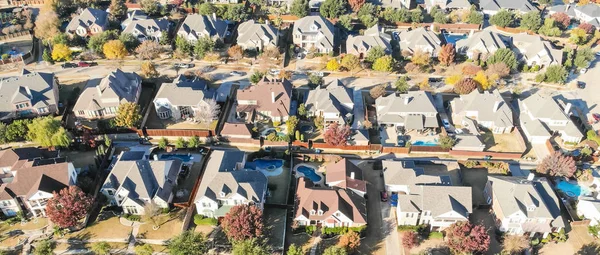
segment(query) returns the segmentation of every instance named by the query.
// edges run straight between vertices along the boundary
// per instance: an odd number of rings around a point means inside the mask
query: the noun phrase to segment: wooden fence
[[[215,134],[214,130],[206,130],[172,129],[147,129],[143,130],[138,128],[136,131],[138,135],[142,137],[146,135],[151,137],[154,136],[161,136],[184,137],[189,137],[194,136],[203,137],[208,138],[206,137],[211,137]]]
[[[447,149],[444,149],[439,146],[418,146],[412,145],[410,148],[410,152],[414,152],[431,153],[447,153],[451,150]]]
[[[382,147],[382,153],[394,153],[405,154],[409,154],[410,152],[410,147]]]
[[[474,151],[452,150],[449,150],[449,155],[453,156],[474,157],[478,157],[482,158],[486,156],[490,156],[495,159],[519,159],[522,157],[522,153],[517,153],[495,152],[491,152],[481,151],[483,152],[475,151]]]

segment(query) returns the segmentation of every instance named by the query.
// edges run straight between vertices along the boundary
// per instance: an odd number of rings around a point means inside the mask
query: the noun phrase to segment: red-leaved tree
[[[409,250],[418,245],[418,236],[416,232],[412,231],[407,231],[402,234],[402,245]]]
[[[465,78],[457,82],[454,86],[454,92],[461,95],[468,94],[475,90],[475,88],[476,90],[478,85],[476,81],[471,78]]]
[[[438,60],[439,60],[441,64],[448,66],[452,63],[454,62],[456,53],[453,44],[448,43],[443,46],[442,47],[438,55]]]
[[[582,23],[577,27],[584,30],[588,34],[592,34],[595,29],[595,27],[591,24],[587,23],[583,22],[585,23]]]
[[[358,12],[362,6],[366,3],[366,0],[349,0],[348,2],[353,11]]]
[[[327,144],[335,146],[345,145],[347,141],[347,139],[350,134],[350,130],[348,126],[339,126],[339,124],[335,122],[331,124],[330,124],[324,134],[324,139]]]
[[[464,254],[477,253],[482,253],[488,250],[490,243],[490,237],[487,233],[485,229],[482,225],[474,225],[466,221],[462,222],[458,222],[452,225],[446,230],[447,242],[448,247],[458,253]]]
[[[566,29],[569,25],[571,21],[571,19],[567,14],[562,12],[558,12],[551,15],[551,19],[552,18],[559,24],[560,24],[562,29]]]
[[[229,212],[225,216],[221,224],[229,240],[234,241],[241,241],[259,237],[262,235],[263,229],[263,214],[261,209],[254,205],[239,205],[231,208]]]
[[[576,166],[575,162],[572,157],[564,155],[560,151],[556,151],[545,158],[543,160],[538,166],[536,170],[540,173],[545,174],[549,174],[555,176],[563,176],[568,178],[572,176],[576,170]]]
[[[78,186],[70,186],[52,194],[54,196],[48,200],[46,207],[46,213],[50,220],[61,228],[66,228],[74,226],[82,219],[84,218],[91,207],[93,203],[93,197],[86,195]]]

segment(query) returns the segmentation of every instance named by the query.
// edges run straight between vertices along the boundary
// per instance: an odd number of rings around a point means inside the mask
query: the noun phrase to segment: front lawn
[[[27,222],[23,225],[19,222],[13,225],[12,226],[6,223],[4,223],[0,224],[0,233],[3,233],[12,231],[17,230],[36,230],[46,226],[48,222],[47,218],[38,218],[36,223],[33,219]]]
[[[178,217],[177,213],[169,213],[171,214],[162,215],[158,216],[157,221],[160,227],[158,230],[153,230],[153,222],[147,222],[139,227],[138,238],[145,239],[150,239],[167,240],[182,233],[182,220]]]
[[[64,238],[69,239],[85,240],[94,239],[107,238],[116,239],[120,238],[124,239],[128,239],[132,229],[131,227],[122,225],[119,221],[119,219],[117,216],[113,216],[105,220],[95,222],[91,225],[79,231],[67,234]]]

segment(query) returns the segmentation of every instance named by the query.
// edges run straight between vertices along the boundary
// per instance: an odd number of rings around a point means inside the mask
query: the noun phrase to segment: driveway
[[[360,251],[361,254],[384,254],[384,244],[388,254],[394,254],[394,251],[398,251],[399,247],[400,246],[388,245],[387,239],[391,239],[390,235],[386,235],[386,241],[382,242],[385,232],[389,232],[388,225],[384,226],[382,219],[382,209],[383,205],[388,205],[387,210],[389,213],[389,207],[388,203],[380,203],[379,192],[384,189],[383,179],[380,175],[381,171],[373,170],[373,161],[352,160],[353,163],[363,170],[363,176],[367,184],[367,218],[368,226],[366,236],[361,242]],[[392,226],[391,231],[395,232],[395,226]],[[397,245],[397,236],[395,239]]]
[[[537,162],[539,162],[545,158],[550,155],[550,153],[545,143],[531,143],[532,147],[532,148],[535,152],[537,160]]]

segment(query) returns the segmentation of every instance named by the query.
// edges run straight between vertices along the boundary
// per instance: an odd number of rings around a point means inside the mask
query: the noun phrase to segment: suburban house
[[[504,48],[510,48],[510,44],[511,38],[498,33],[493,27],[489,27],[477,33],[471,34],[468,38],[462,39],[457,41],[455,45],[456,50],[457,54],[465,55],[471,59],[481,59],[485,60],[490,56],[494,54],[498,50]]]
[[[305,104],[307,116],[320,116],[324,118],[324,122],[326,126],[331,123],[336,122],[341,125],[352,123],[352,116],[354,105],[352,93],[340,80],[335,79],[326,86],[313,89],[308,91]]]
[[[595,226],[599,224],[600,222],[600,200],[596,200],[592,198],[586,197],[580,197],[578,201],[577,208],[577,214],[580,216],[584,216],[581,218],[589,219],[590,221],[590,226]]]
[[[453,224],[460,221],[469,221],[469,216],[472,212],[472,192],[471,187],[422,185],[415,185],[408,194],[398,194],[397,219],[398,225],[411,225],[415,226],[424,224],[430,225],[430,230],[441,231]]]
[[[304,177],[299,177],[296,193],[295,212],[294,221],[301,226],[320,225],[324,227],[360,227],[367,224],[367,219],[366,200],[362,197],[354,192],[344,189],[335,187],[331,188],[321,187],[315,187],[313,183],[308,179]]]
[[[467,9],[471,8],[472,3],[468,0],[426,0],[425,2],[427,9],[428,13],[434,6],[438,6],[442,9],[450,10],[457,9]]]
[[[544,143],[554,134],[559,134],[563,142],[579,143],[585,137],[582,132],[570,118],[571,104],[569,103],[562,107],[551,97],[547,97],[541,96],[538,92],[525,99],[519,100],[520,117],[521,127],[531,143]]]
[[[206,100],[214,100],[216,92],[214,89],[209,89],[205,81],[197,78],[189,79],[182,75],[180,75],[171,83],[163,83],[156,95],[153,101],[157,116],[161,119],[172,119],[176,121],[195,117],[199,112],[208,111],[210,107]]]
[[[129,214],[141,215],[145,214],[145,207],[149,204],[154,204],[160,208],[168,208],[174,196],[173,190],[177,183],[177,178],[179,173],[182,168],[182,161],[178,159],[172,160],[152,160],[148,159],[148,152],[142,151],[124,151],[119,155],[103,185],[99,191],[107,197],[110,204],[122,207],[124,213]]]
[[[349,142],[350,145],[362,145],[360,146],[368,145],[370,144],[370,140],[368,130],[364,129],[358,129],[354,131]]]
[[[510,234],[521,235],[529,232],[532,236],[537,233],[543,234],[544,239],[550,232],[556,232],[565,227],[565,222],[560,212],[560,202],[549,182],[544,178],[536,178],[531,173],[527,178],[512,176],[488,176],[488,181],[484,189],[484,196],[492,207],[499,230]]]
[[[540,11],[528,0],[482,0],[479,5],[480,8],[483,13],[491,16],[495,14],[501,10],[501,9],[505,9],[511,11],[522,14],[533,11]]]
[[[9,77],[0,79],[0,107],[0,121],[6,121],[17,118],[26,117],[35,117],[59,113],[58,112],[59,93],[58,90],[59,84],[53,73],[43,73],[33,72],[23,69],[20,76]]]
[[[137,103],[141,93],[141,77],[137,74],[133,72],[127,73],[117,69],[98,82],[91,80],[87,83],[74,106],[73,111],[76,117],[92,119],[97,118],[111,117],[115,116],[120,105],[128,102],[133,103]]]
[[[359,56],[360,59],[366,57],[369,50],[375,47],[379,47],[384,48],[385,52],[390,53],[392,49],[390,43],[392,37],[388,34],[384,33],[384,28],[377,24],[372,27],[364,31],[364,35],[349,35],[346,41],[346,49],[347,53]]]
[[[86,37],[101,33],[107,29],[108,25],[108,13],[104,11],[92,8],[85,8],[80,14],[73,17],[69,23],[66,28],[66,32],[69,36],[73,37],[75,35],[82,37]]]
[[[337,162],[333,162],[329,163],[326,167],[327,171],[326,178],[326,184],[331,187],[337,187],[350,190],[354,192],[362,197],[364,197],[367,191],[366,186],[366,182],[363,178],[362,170],[349,160],[347,158],[343,158],[343,159]]]
[[[244,151],[213,150],[209,155],[208,161],[199,187],[195,197],[195,202],[197,213],[206,217],[217,218],[225,216],[231,208],[237,205],[254,205],[262,209],[266,200],[268,178],[261,171],[244,169],[246,158]]]
[[[279,32],[275,27],[268,23],[264,24],[259,23],[252,19],[247,21],[240,24],[238,28],[237,44],[245,50],[255,50],[256,52],[260,52],[265,49],[278,46]]]
[[[410,91],[406,94],[400,94],[394,93],[380,97],[375,100],[375,104],[377,113],[377,122],[381,125],[403,127],[407,130],[415,130],[422,131],[426,129],[434,129],[439,127],[438,118],[438,111],[434,105],[432,96],[429,92],[421,91]]]
[[[290,115],[290,105],[293,85],[287,79],[269,79],[263,76],[263,79],[257,84],[242,90],[237,90],[237,105],[236,110],[238,118],[243,119],[249,122],[253,122],[257,120],[264,120],[269,119],[273,121],[285,122]]]
[[[425,174],[425,170],[423,166],[417,166],[414,161],[400,161],[382,160],[382,168],[385,185],[385,191],[400,194],[412,194],[412,190],[416,188],[419,185],[452,186],[452,182],[450,176],[438,175],[433,175]],[[455,170],[459,168],[457,163],[448,164],[448,170]]]
[[[594,3],[589,3],[581,6],[575,3],[569,4],[563,4],[555,5],[549,8],[549,14],[559,13],[561,12],[567,14],[570,18],[579,20],[581,22],[585,22],[590,24],[598,28],[600,27],[600,6]]]
[[[0,151],[0,167],[3,171],[0,175],[2,182],[0,186],[0,210],[7,216],[15,216],[20,210],[26,213],[31,213],[35,217],[46,217],[45,209],[48,199],[53,198],[53,192],[57,192],[65,188],[76,184],[78,174],[72,163],[67,162],[65,158],[56,158],[57,154],[43,150],[32,148],[26,148],[22,149],[11,149]]]
[[[501,95],[498,90],[495,90],[491,93],[487,91],[480,93],[476,89],[468,95],[462,95],[458,98],[453,99],[450,104],[453,122],[461,121],[467,118],[474,120],[480,126],[484,127],[497,134],[510,133],[514,127],[512,110],[510,106]]]
[[[125,30],[130,23],[137,20],[146,20],[148,17],[146,13],[145,13],[141,10],[133,10],[129,9],[129,10],[127,13],[127,19],[121,22],[121,30]]]
[[[335,36],[335,27],[330,21],[319,15],[315,16],[306,16],[294,22],[292,36],[293,34],[293,42],[296,46],[301,48],[305,51],[309,51],[313,47],[317,52],[327,54],[333,51],[336,45]]]
[[[244,123],[224,123],[223,128],[222,128],[220,133],[221,137],[226,139],[233,138],[251,139],[252,138],[252,134],[250,129],[249,128],[248,124]]]
[[[428,53],[435,57],[441,48],[441,41],[437,34],[430,30],[423,27],[419,27],[411,30],[407,30],[400,32],[399,37],[399,44],[401,52],[405,56],[409,56],[413,54],[417,51],[420,51]]]
[[[129,33],[133,35],[141,42],[148,40],[159,42],[163,32],[169,33],[170,24],[168,18],[161,18],[159,19],[136,19],[131,21],[122,33]]]
[[[538,35],[531,35],[524,33],[512,35],[513,50],[517,55],[519,60],[525,62],[527,65],[532,66],[537,65],[546,67],[553,64],[562,65],[563,59],[563,51],[554,48],[551,42],[544,40]]]
[[[187,15],[187,16],[182,24],[181,24],[176,36],[180,36],[190,41],[196,41],[203,37],[208,37],[214,40],[218,39],[223,40],[226,36],[227,28],[227,24],[224,20],[217,19],[216,14],[212,13],[214,14],[211,16],[195,14]]]

